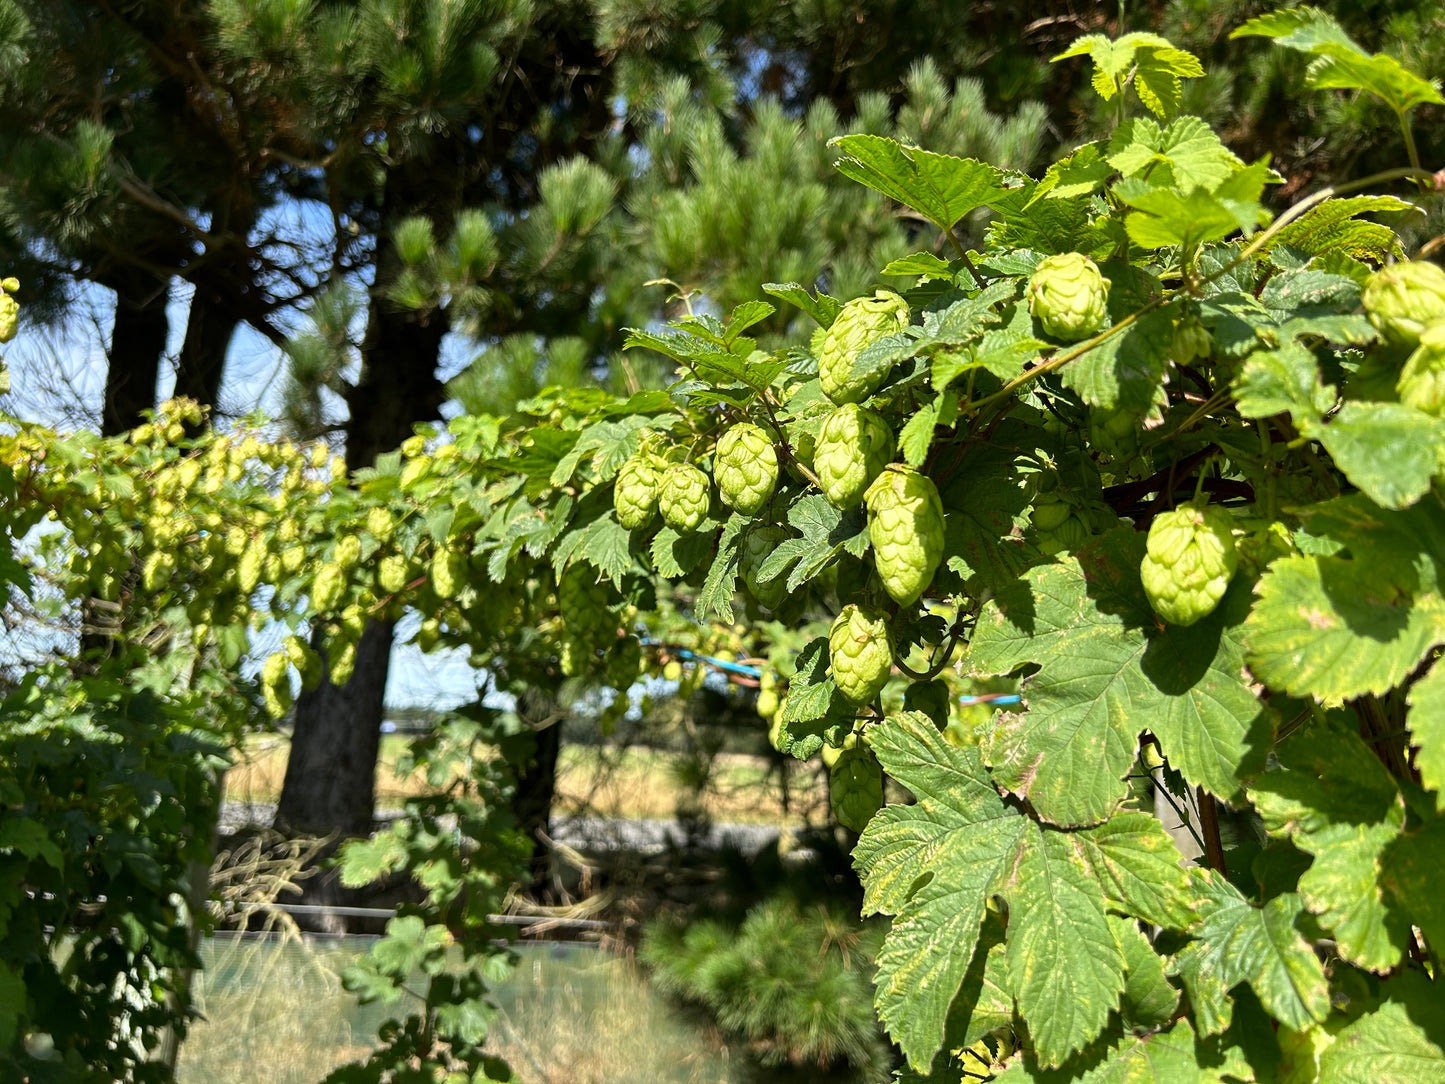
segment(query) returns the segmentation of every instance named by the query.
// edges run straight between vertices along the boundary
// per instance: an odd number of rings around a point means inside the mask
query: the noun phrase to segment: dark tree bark
[[[215,406],[224,376],[226,355],[239,321],[234,307],[227,303],[227,286],[207,275],[201,275],[194,279],[195,291],[190,305],[186,331],[178,364],[174,394],[178,397],[188,397],[206,406]]]
[[[551,836],[550,815],[556,792],[556,777],[563,725],[556,703],[550,696],[532,689],[519,700],[518,709],[523,721],[534,729],[535,743],[531,758],[527,763],[516,765],[516,788],[511,804],[518,828],[531,842],[529,893],[538,900],[548,900],[553,896],[550,857],[546,840]]]
[[[102,435],[117,435],[141,423],[141,411],[154,408],[159,366],[165,350],[169,327],[167,316],[167,289],[137,272],[119,275],[102,283],[116,292],[117,300],[110,347],[101,424]]]
[[[355,673],[347,683],[338,686],[324,678],[315,690],[302,692],[296,703],[297,722],[276,817],[277,825],[290,832],[317,835],[338,832],[345,836],[361,836],[370,833],[374,814],[374,784],[380,734],[379,726],[392,639],[392,622],[370,622],[362,634],[356,653]]]

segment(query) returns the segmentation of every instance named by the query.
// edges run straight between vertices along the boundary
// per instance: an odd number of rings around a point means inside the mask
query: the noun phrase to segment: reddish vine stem
[[[1201,833],[1205,847],[1205,858],[1207,866],[1222,873],[1226,872],[1225,861],[1221,838],[1217,806],[1214,798],[1201,787],[1197,787],[1196,793]]]

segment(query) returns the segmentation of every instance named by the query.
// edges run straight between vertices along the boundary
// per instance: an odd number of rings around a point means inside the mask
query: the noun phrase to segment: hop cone
[[[886,591],[899,605],[909,605],[918,599],[929,585],[942,557],[944,544],[944,524],[942,504],[936,487],[930,479],[907,467],[892,465],[881,473],[869,488],[865,496],[869,512],[869,533],[876,567]]]
[[[883,787],[882,770],[874,754],[865,746],[854,743],[854,736],[850,734],[850,742],[837,756],[830,768],[829,789],[830,803],[839,824],[860,833],[883,805]]]
[[[626,690],[636,682],[641,672],[643,659],[641,642],[634,636],[626,636],[618,639],[608,651],[606,661],[606,672],[608,683],[617,690]]]
[[[710,482],[706,474],[694,466],[674,463],[663,472],[658,493],[658,506],[666,523],[677,531],[686,533],[696,530],[706,517],[710,506]]]
[[[1150,604],[1158,615],[1173,625],[1191,626],[1213,611],[1225,593],[1238,564],[1238,556],[1232,533],[1232,518],[1228,512],[1218,507],[1189,503],[1156,517],[1149,530],[1146,555],[1141,564],[1141,579]]]
[[[935,680],[911,683],[905,691],[903,704],[905,710],[920,712],[927,716],[940,730],[946,730],[950,715],[951,697],[948,687],[942,680]]]
[[[1419,344],[1421,334],[1428,325],[1445,318],[1445,270],[1435,264],[1424,261],[1410,261],[1385,267],[1371,275],[1364,288],[1362,298],[1368,318],[1387,343],[1395,346],[1413,348]]]
[[[770,525],[755,528],[747,532],[742,541],[739,559],[739,568],[746,588],[758,603],[770,610],[775,610],[787,596],[786,576],[780,575],[766,581],[759,581],[758,573],[766,559],[791,534],[786,528]]]
[[[609,594],[607,585],[598,581],[595,569],[581,563],[572,563],[565,569],[558,582],[558,611],[566,628],[575,635],[599,634],[610,630],[615,624],[609,605]]]
[[[1426,328],[1419,336],[1419,344],[1403,366],[1397,385],[1401,402],[1437,417],[1445,417],[1445,318]]]
[[[728,506],[745,515],[755,515],[765,506],[771,497],[778,478],[778,462],[772,442],[761,428],[751,423],[740,423],[728,430],[719,441],[714,455],[714,473],[722,499]]]
[[[818,355],[820,385],[825,395],[836,404],[856,403],[870,396],[878,387],[886,373],[881,370],[855,381],[851,369],[859,353],[874,341],[902,330],[911,323],[908,304],[897,294],[887,290],[878,290],[873,298],[859,298],[845,304],[823,337]]]
[[[1065,342],[1082,340],[1098,332],[1105,320],[1109,282],[1090,258],[1079,253],[1065,253],[1046,258],[1038,264],[1028,283],[1027,294],[1029,311],[1046,335]]]
[[[1089,411],[1089,441],[1094,448],[1108,455],[1115,460],[1129,460],[1138,452],[1140,446],[1141,424],[1139,417],[1131,412],[1123,409],[1110,410],[1096,407]]]
[[[847,509],[861,501],[868,487],[891,459],[894,451],[894,436],[887,422],[881,416],[849,402],[838,408],[824,421],[817,439],[813,462],[815,473],[829,502],[839,509]]]
[[[894,660],[894,647],[886,622],[880,615],[851,604],[844,607],[832,624],[829,635],[830,673],[840,692],[855,705],[864,705],[874,700],[888,681]]]
[[[660,472],[653,459],[647,453],[639,453],[626,460],[616,476],[613,493],[614,506],[619,523],[625,528],[630,530],[646,526],[657,510]]]

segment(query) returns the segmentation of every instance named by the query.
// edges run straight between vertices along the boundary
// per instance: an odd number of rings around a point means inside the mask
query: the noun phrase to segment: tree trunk
[[[195,291],[190,305],[186,331],[178,365],[174,395],[193,399],[205,406],[215,406],[224,375],[226,355],[239,320],[225,300],[225,283],[211,281],[211,276],[198,275],[194,281]]]
[[[347,683],[337,686],[324,677],[315,690],[301,692],[296,704],[296,725],[276,817],[277,826],[287,831],[320,836],[335,832],[345,836],[364,836],[371,831],[374,815],[375,772],[379,750],[380,724],[392,637],[392,622],[372,622],[367,624],[356,649],[355,673]]]
[[[526,764],[514,765],[517,775],[516,788],[511,804],[518,828],[531,843],[529,893],[538,900],[560,902],[553,899],[558,895],[553,891],[550,853],[546,840],[551,834],[550,815],[556,793],[556,776],[563,724],[555,702],[547,694],[537,695],[523,696],[517,705],[523,721],[534,728],[535,743],[531,758]]]
[[[110,346],[101,425],[102,435],[117,435],[141,423],[141,411],[154,408],[159,365],[165,351],[168,334],[167,290],[137,273],[117,277],[102,283],[116,292],[116,309]]]
[[[347,835],[366,834],[371,824],[375,768],[393,623],[369,622],[364,631],[353,677],[344,687],[322,685],[316,692],[297,699],[290,758],[277,815],[277,824],[322,834],[334,831]],[[378,238],[377,278],[371,293],[360,380],[348,395],[347,464],[353,470],[372,465],[379,455],[396,447],[412,433],[415,423],[436,417],[445,392],[436,374],[441,344],[447,330],[445,315],[436,311],[421,314],[396,308],[386,297],[386,288],[402,270],[388,236]],[[414,208],[423,202],[415,197],[428,183],[425,168],[408,169],[416,190],[408,191],[404,180],[389,181],[387,195],[400,208]],[[353,767],[313,782],[307,774],[340,758]],[[365,695],[351,693],[351,686],[361,683],[370,691]]]

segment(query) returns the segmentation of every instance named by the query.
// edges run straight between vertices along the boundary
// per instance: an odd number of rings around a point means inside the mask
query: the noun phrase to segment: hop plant
[[[385,557],[378,563],[377,574],[377,582],[380,589],[387,594],[395,594],[402,591],[408,583],[409,563],[407,558],[399,554],[392,554]]]
[[[620,638],[608,649],[605,666],[608,683],[615,689],[624,690],[630,688],[637,680],[642,670],[642,645],[636,636],[626,636]]]
[[[1091,258],[1079,253],[1071,252],[1048,257],[1040,262],[1028,281],[1027,294],[1029,311],[1046,335],[1064,342],[1073,342],[1087,338],[1102,329],[1107,313],[1106,305],[1110,283],[1101,273]]]
[[[780,575],[766,581],[760,580],[758,574],[767,558],[791,533],[785,528],[773,524],[754,528],[744,535],[741,545],[739,559],[739,569],[747,590],[759,604],[773,611],[787,598],[786,577]]]
[[[707,475],[697,467],[685,464],[673,464],[663,472],[658,492],[658,506],[666,524],[680,532],[687,533],[696,530],[707,516],[710,504],[710,482]]]
[[[652,457],[645,452],[632,455],[621,467],[614,483],[613,495],[614,507],[619,523],[625,528],[631,530],[646,526],[652,519],[657,510],[660,472]]]
[[[829,502],[839,509],[849,509],[861,501],[868,487],[892,458],[895,446],[893,433],[887,422],[880,415],[851,403],[839,407],[824,421],[817,439],[813,461],[814,470]]]
[[[19,304],[11,294],[19,288],[19,281],[11,276],[0,281],[0,344],[8,343],[13,340],[18,331]]]
[[[740,423],[729,429],[718,442],[714,458],[714,473],[723,503],[745,515],[757,515],[771,498],[778,478],[778,462],[773,443],[761,428],[751,423]]]
[[[1416,347],[1426,326],[1445,318],[1445,269],[1427,261],[1408,261],[1384,267],[1370,276],[1363,290],[1362,297],[1367,316],[1386,342],[1393,346],[1411,348]]]
[[[1141,577],[1146,595],[1155,612],[1171,624],[1186,626],[1196,623],[1214,610],[1225,593],[1238,564],[1238,555],[1232,533],[1233,519],[1223,508],[1191,502],[1156,517],[1149,528],[1146,555],[1141,564]]]
[[[869,512],[869,532],[876,567],[885,590],[899,605],[910,605],[920,597],[929,585],[942,557],[944,545],[944,520],[941,499],[932,480],[908,467],[893,465],[883,471],[868,489],[865,498]]]
[[[346,575],[344,569],[337,563],[329,563],[322,566],[312,583],[311,592],[312,605],[318,613],[326,613],[334,610],[343,597],[346,586]]]
[[[1397,385],[1401,402],[1437,417],[1445,417],[1445,317],[1421,331],[1416,349],[1412,352],[1402,369]]]
[[[1176,325],[1171,343],[1170,355],[1176,363],[1182,365],[1187,364],[1197,358],[1209,358],[1213,352],[1213,337],[1194,315],[1189,315],[1180,320]]]
[[[616,623],[610,608],[608,585],[599,581],[595,569],[579,562],[568,565],[558,580],[558,610],[567,629],[575,634],[599,634],[611,630]]]
[[[834,815],[840,824],[856,832],[862,832],[884,803],[882,769],[872,751],[859,741],[856,734],[849,735],[829,766],[829,798]]]
[[[889,679],[894,659],[894,645],[886,622],[881,615],[849,603],[836,617],[829,631],[830,673],[840,692],[856,706],[873,702]]]
[[[947,728],[950,716],[951,696],[947,685],[941,680],[934,680],[910,683],[905,692],[903,704],[905,710],[921,712],[925,715],[941,730]]]
[[[434,553],[430,568],[429,576],[432,589],[439,599],[450,600],[457,597],[465,580],[466,560],[462,554],[446,546],[440,546]]]
[[[855,381],[852,374],[854,362],[860,352],[878,339],[903,330],[911,323],[908,304],[895,292],[879,289],[873,298],[858,298],[845,304],[822,338],[818,351],[819,381],[824,394],[836,404],[855,403],[871,396],[887,373],[879,370]]]
[[[1139,417],[1128,410],[1097,408],[1090,409],[1088,426],[1090,443],[1094,448],[1119,461],[1132,459],[1139,452],[1141,429]]]

